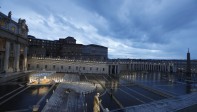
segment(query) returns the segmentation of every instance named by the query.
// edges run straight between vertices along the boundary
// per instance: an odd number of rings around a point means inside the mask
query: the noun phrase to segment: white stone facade
[[[72,60],[63,59],[45,58],[33,58],[33,57],[28,59],[28,70],[39,70],[54,71],[58,72],[75,73],[81,73],[98,74],[108,74],[108,66],[106,62],[90,61]]]

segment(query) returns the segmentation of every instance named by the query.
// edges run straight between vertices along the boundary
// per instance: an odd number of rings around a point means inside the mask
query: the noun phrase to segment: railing
[[[100,106],[103,112],[109,112],[109,109],[107,107],[106,110],[100,102]]]

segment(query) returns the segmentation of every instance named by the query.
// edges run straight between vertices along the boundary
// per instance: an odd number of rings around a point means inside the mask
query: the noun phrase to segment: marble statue
[[[101,102],[101,100],[99,100],[99,95],[101,94],[97,93],[94,97],[94,101],[93,112],[100,112],[100,106],[99,106]]]
[[[8,18],[11,19],[12,12],[10,11],[8,14]]]

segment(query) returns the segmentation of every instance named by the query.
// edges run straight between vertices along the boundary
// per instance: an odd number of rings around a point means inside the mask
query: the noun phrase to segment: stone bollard
[[[39,108],[40,105],[33,105],[33,112],[38,112]]]
[[[50,100],[46,99],[46,103],[48,103],[48,101]]]

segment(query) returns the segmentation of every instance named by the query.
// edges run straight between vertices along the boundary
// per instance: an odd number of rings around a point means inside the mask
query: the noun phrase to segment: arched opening
[[[4,71],[4,52],[0,51],[0,73]]]
[[[20,71],[23,71],[24,63],[24,55],[22,54],[20,54],[19,63],[19,67]]]
[[[4,39],[0,39],[0,73],[4,71],[4,62],[5,48],[5,40]]]

